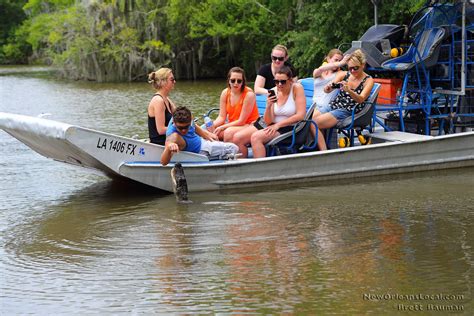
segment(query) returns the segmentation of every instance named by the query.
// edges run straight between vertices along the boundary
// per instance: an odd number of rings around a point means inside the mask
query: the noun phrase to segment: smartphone
[[[334,83],[334,81],[331,85],[331,88],[334,89],[338,89],[342,87],[342,83]]]
[[[268,98],[269,96],[269,98],[273,96],[275,96],[275,90],[269,90]]]

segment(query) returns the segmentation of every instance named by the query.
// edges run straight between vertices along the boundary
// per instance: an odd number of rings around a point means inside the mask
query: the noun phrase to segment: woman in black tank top
[[[167,68],[160,68],[160,69],[149,74],[148,78],[148,82],[152,85],[156,92],[148,105],[148,127],[150,142],[164,146],[166,138],[166,130],[175,108],[174,104],[168,97],[169,92],[173,89],[176,81],[171,69]]]

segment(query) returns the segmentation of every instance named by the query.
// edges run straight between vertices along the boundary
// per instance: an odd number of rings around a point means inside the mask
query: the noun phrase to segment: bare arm
[[[374,84],[374,82],[373,78],[368,78],[365,82],[362,92],[359,94],[357,93],[349,87],[347,83],[344,84],[343,89],[343,90],[348,92],[352,99],[358,103],[363,103],[369,96]]]
[[[215,121],[213,122],[214,126],[214,127],[218,127],[224,124],[226,119],[227,114],[226,111],[226,102],[227,88],[223,90],[220,97],[219,114]]]
[[[218,136],[208,131],[201,128],[200,126],[196,125],[195,124],[195,128],[196,134],[205,139],[208,140],[212,141],[213,140],[218,140]]]
[[[177,133],[173,133],[169,135],[166,137],[165,148],[162,154],[160,159],[160,163],[163,165],[167,165],[171,159],[174,154],[186,148],[186,143],[182,137]]]
[[[162,154],[160,159],[160,163],[163,165],[167,165],[175,153],[179,152],[179,146],[175,143],[170,141],[166,141],[165,145],[165,149]]]
[[[270,95],[267,96],[267,100],[266,107],[264,113],[263,118],[266,124],[269,125],[273,122],[274,118],[274,114],[273,107],[274,103],[277,102],[277,98],[276,95],[270,97]]]
[[[257,75],[254,85],[254,90],[256,94],[266,94],[268,93],[267,89],[264,88],[266,81],[265,77],[261,76],[262,75]]]
[[[323,65],[318,68],[314,69],[313,74],[313,78],[317,78],[321,76],[321,75],[324,71],[331,70],[335,69],[340,68],[345,65],[346,65],[351,55],[350,54],[346,54],[341,61],[332,63],[327,63]]]
[[[325,93],[329,93],[333,91],[335,89],[333,88],[332,87],[332,83],[338,83],[342,81],[346,73],[347,72],[341,71],[339,71],[336,75],[336,76],[333,81],[332,81],[327,85],[324,87],[324,91]]]

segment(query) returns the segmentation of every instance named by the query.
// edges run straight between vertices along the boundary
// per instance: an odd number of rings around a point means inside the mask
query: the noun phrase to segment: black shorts
[[[293,125],[289,125],[291,126],[286,126],[278,129],[278,131],[281,135],[282,134],[292,131],[294,127]]]
[[[252,124],[258,129],[256,130],[261,130],[265,128],[266,126],[267,128],[267,125],[262,117],[260,117]]]
[[[261,130],[267,127],[267,125],[263,119],[264,118],[258,117],[260,118],[256,120],[253,125],[258,129],[256,130]],[[294,125],[289,125],[291,126],[286,126],[278,129],[279,134],[283,134],[293,130]]]

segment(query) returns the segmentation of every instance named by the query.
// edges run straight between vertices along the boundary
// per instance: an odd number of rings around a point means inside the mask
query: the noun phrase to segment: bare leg
[[[223,141],[226,142],[232,142],[234,135],[239,131],[244,129],[249,126],[248,125],[245,125],[241,126],[233,126],[226,129],[225,130],[223,134]]]
[[[322,134],[321,129],[326,129],[334,127],[337,123],[338,121],[332,114],[328,113],[318,115],[315,119],[315,121],[318,127],[318,149],[322,151],[327,149],[326,141],[325,141],[323,133]]]
[[[324,151],[327,150],[327,146],[324,135],[323,134],[319,128],[318,130],[318,142],[317,146],[320,151]]]
[[[316,122],[316,118],[321,115],[321,114],[322,113],[317,110],[315,110],[314,114],[313,112],[312,120]],[[314,125],[312,123],[310,127],[311,134],[313,137],[314,139],[315,135],[316,129]],[[319,144],[319,141],[318,142]]]
[[[261,158],[266,156],[266,152],[265,145],[264,145],[272,139],[280,135],[280,133],[278,132],[271,136],[267,134],[264,130],[260,130],[251,135],[251,142],[253,153],[253,157],[256,158]]]
[[[251,135],[257,131],[256,127],[252,125],[248,125],[247,127],[243,129],[238,131],[233,135],[233,139],[230,141],[236,144],[239,148],[239,150],[242,154],[242,157],[245,158],[248,156],[248,151],[247,146],[250,142]]]

